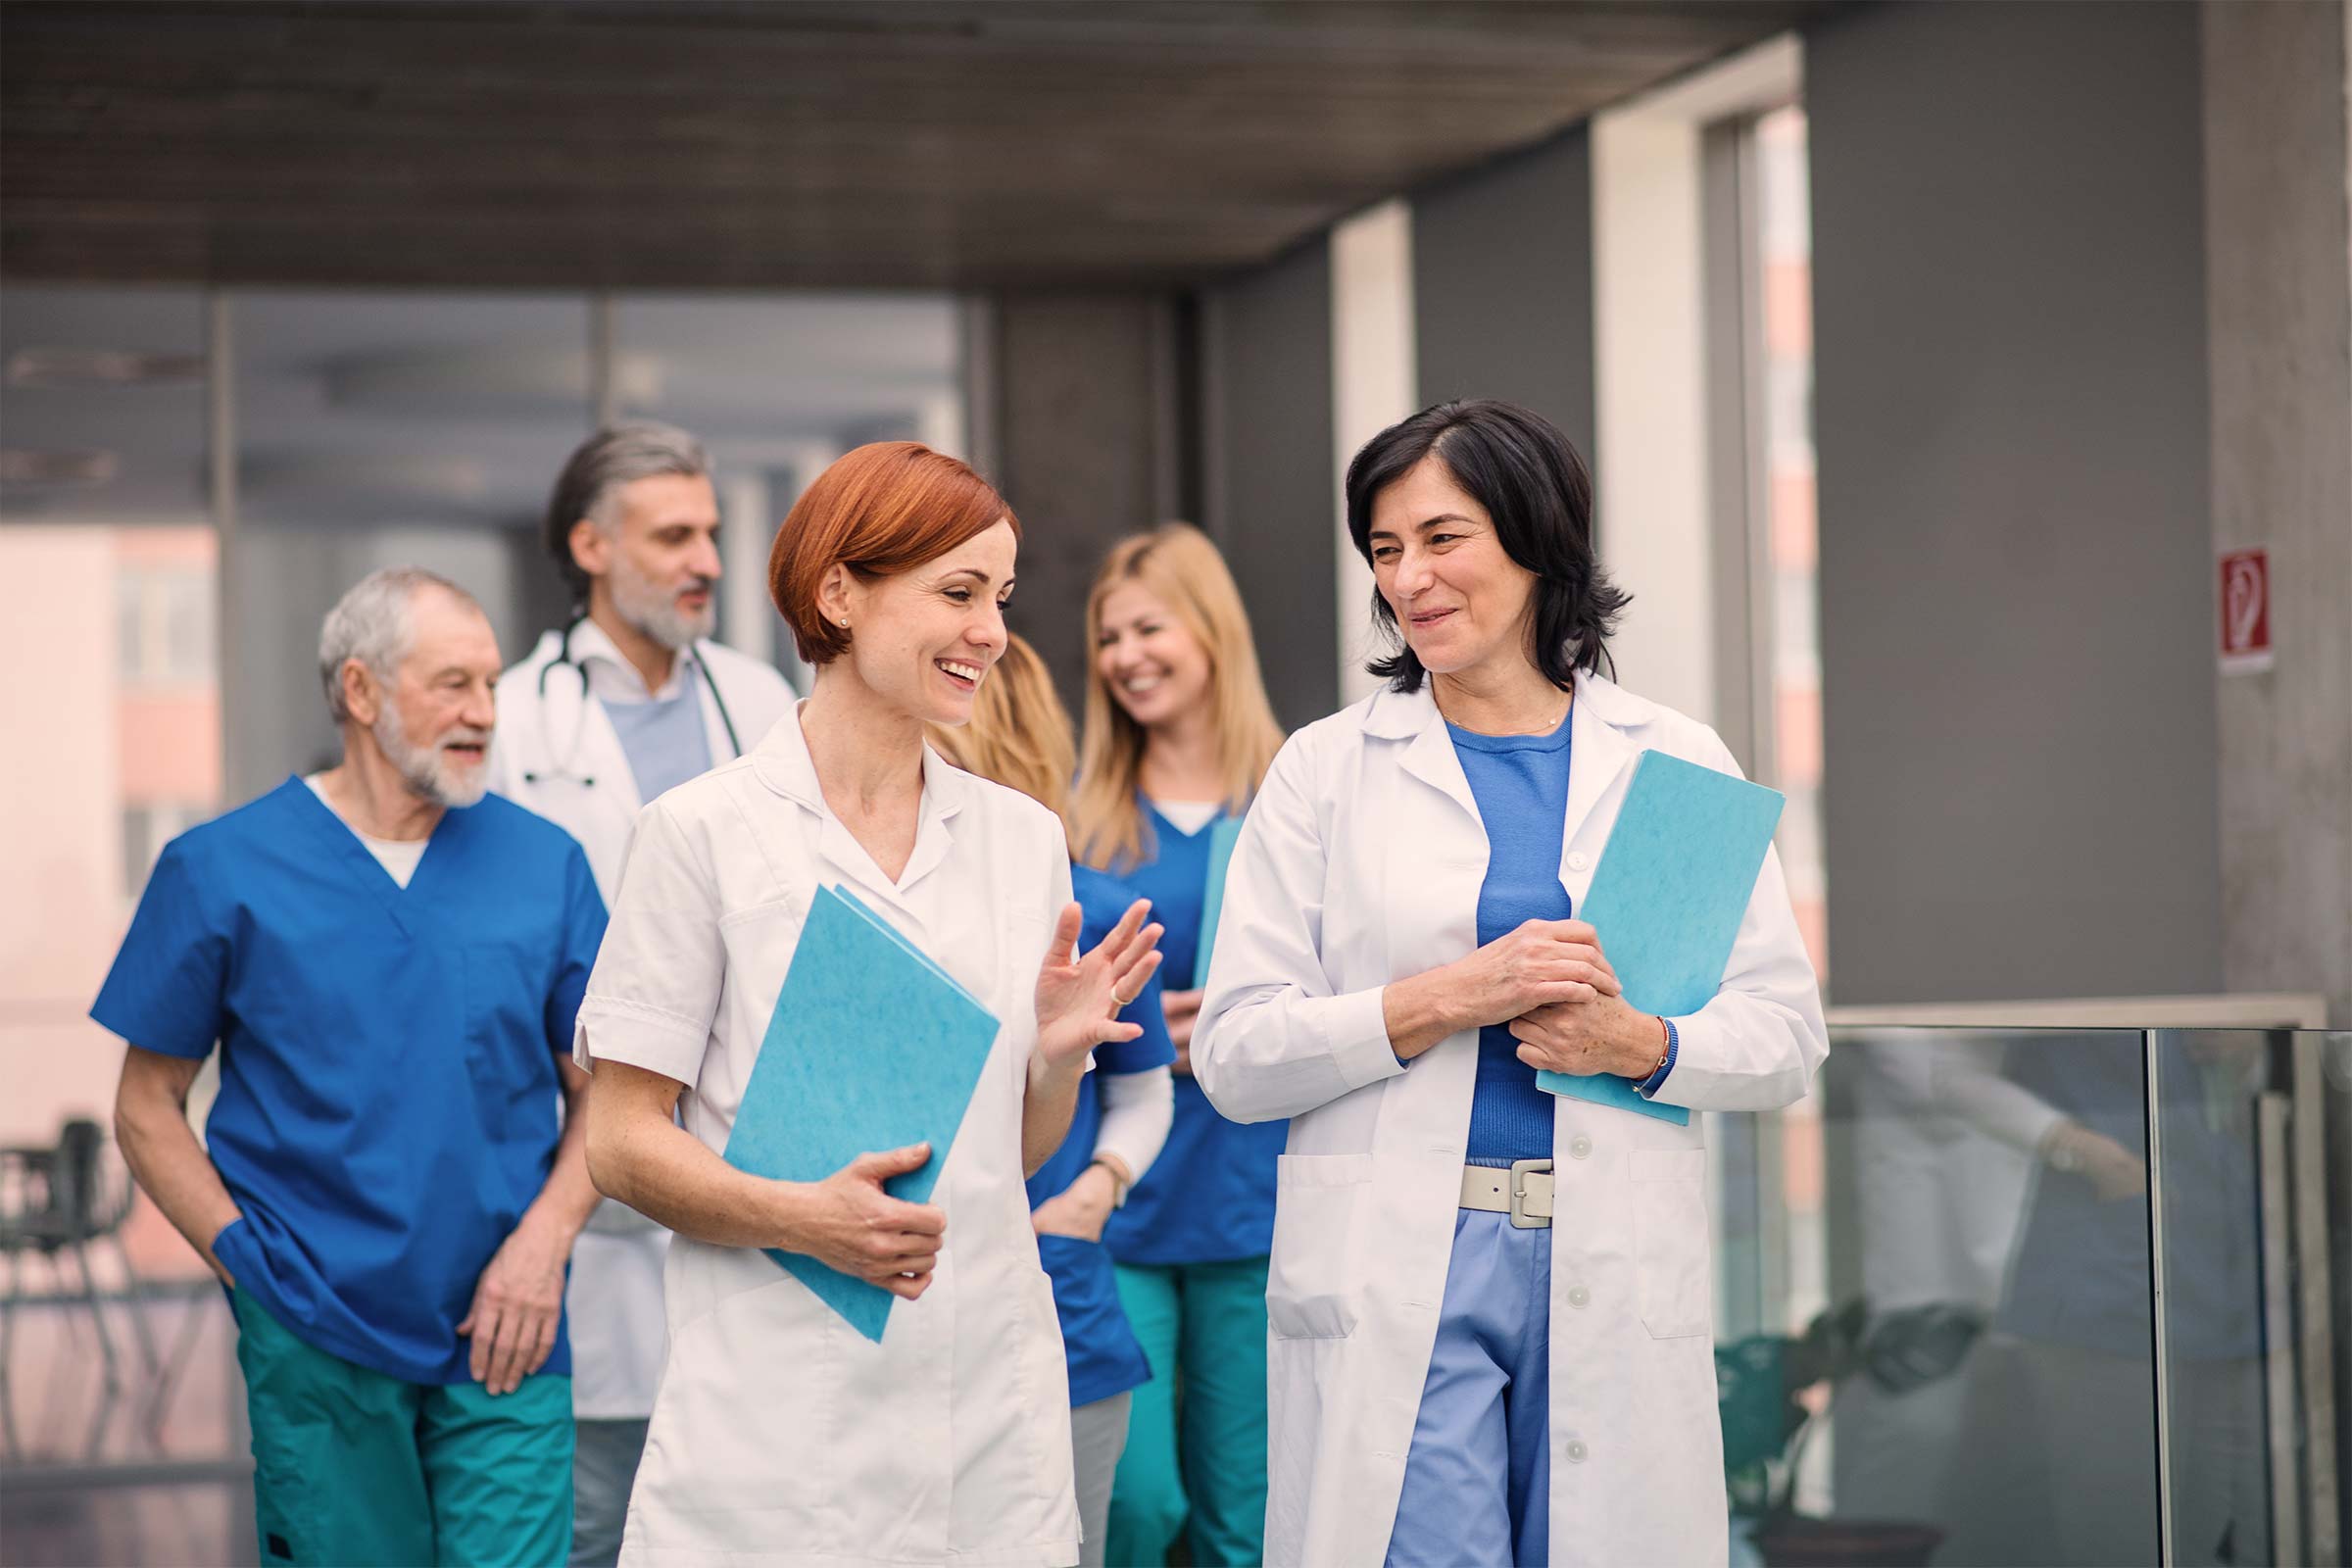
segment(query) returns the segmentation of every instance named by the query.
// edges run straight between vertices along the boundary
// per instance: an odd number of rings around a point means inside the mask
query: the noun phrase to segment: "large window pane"
[[[1792,106],[1764,116],[1755,126],[1761,356],[1763,368],[1762,440],[1767,567],[1770,578],[1767,644],[1754,652],[1768,667],[1771,710],[1760,718],[1771,730],[1772,784],[1788,797],[1778,839],[1794,910],[1818,973],[1829,986],[1825,878],[1821,839],[1822,708],[1817,600],[1816,470],[1812,421],[1812,290],[1807,121],[1803,109]]]
[[[723,524],[719,636],[746,653],[775,661],[798,676],[790,637],[766,598],[764,565],[775,526],[809,480],[840,453],[873,439],[915,439],[962,457],[965,453],[957,307],[945,295],[627,296],[613,304],[613,391],[622,416],[660,418],[688,428],[705,442],[715,466]]]
[[[172,833],[216,813],[223,799],[220,690],[213,648],[218,551],[204,503],[206,313],[195,291],[11,286],[0,294],[0,581],[10,585],[0,655],[16,672],[5,706],[7,832],[0,847],[0,1143],[18,1149],[53,1146],[69,1117],[109,1123],[122,1045],[86,1017],[156,852]],[[195,1256],[144,1202],[130,1211],[122,1234],[141,1274],[189,1273]],[[26,1286],[38,1292],[56,1285],[28,1264]],[[101,1281],[119,1271],[102,1251]]]
[[[321,617],[341,592],[373,568],[411,564],[444,573],[481,599],[510,662],[562,613],[562,592],[538,543],[538,518],[559,466],[590,426],[589,311],[584,297],[252,292],[232,300],[237,365],[238,512],[229,595],[236,700],[229,756],[232,792],[242,798],[333,760],[339,746],[318,689],[315,648]]]

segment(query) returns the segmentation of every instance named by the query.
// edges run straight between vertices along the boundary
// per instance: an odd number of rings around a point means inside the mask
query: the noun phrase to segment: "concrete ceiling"
[[[20,3],[0,9],[0,272],[22,279],[521,287],[1059,287],[1190,281],[1259,262],[1355,208],[1538,140],[1618,100],[1819,14],[1823,0],[1697,4],[1601,0],[824,0],[523,3]]]

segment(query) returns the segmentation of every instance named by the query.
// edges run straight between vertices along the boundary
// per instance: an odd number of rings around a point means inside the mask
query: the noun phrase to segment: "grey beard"
[[[413,795],[445,808],[460,808],[477,804],[487,789],[487,769],[480,770],[470,784],[461,784],[450,778],[437,747],[413,747],[401,727],[397,712],[388,703],[380,711],[371,731],[378,745]]]
[[[713,608],[695,614],[678,610],[674,595],[639,577],[627,567],[616,565],[612,577],[612,603],[622,619],[673,653],[682,651],[711,632],[715,617]],[[706,581],[701,584],[707,590],[714,589],[714,584]]]

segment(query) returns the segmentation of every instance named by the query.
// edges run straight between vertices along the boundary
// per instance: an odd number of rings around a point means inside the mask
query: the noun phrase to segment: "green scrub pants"
[[[1261,1258],[1173,1266],[1119,1266],[1115,1273],[1122,1307],[1153,1369],[1153,1379],[1134,1391],[1127,1444],[1113,1480],[1104,1560],[1124,1568],[1158,1568],[1181,1530],[1197,1568],[1260,1564],[1266,1494],[1267,1407],[1265,1297],[1269,1259]]]
[[[570,1378],[546,1374],[530,1376],[512,1394],[493,1397],[477,1384],[417,1385],[350,1363],[301,1343],[244,1292],[232,1292],[240,1365],[246,1381],[254,1461],[259,1561],[268,1568],[280,1564],[559,1568],[567,1554],[572,1512],[572,1431]]]

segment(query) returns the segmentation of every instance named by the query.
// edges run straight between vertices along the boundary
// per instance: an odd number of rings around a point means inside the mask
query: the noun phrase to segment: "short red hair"
[[[818,588],[836,563],[864,577],[892,576],[933,560],[1004,520],[1019,534],[1019,522],[999,493],[962,462],[911,441],[872,443],[857,448],[830,465],[802,495],[780,527],[770,553],[770,598],[792,630],[802,661],[814,666],[829,663],[848,650],[851,632],[827,620],[818,608]]]

